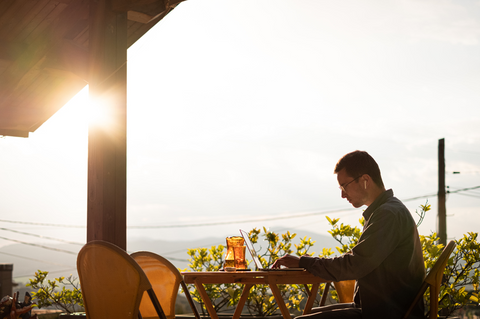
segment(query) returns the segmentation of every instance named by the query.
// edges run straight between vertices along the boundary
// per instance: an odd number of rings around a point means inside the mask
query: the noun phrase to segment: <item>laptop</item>
[[[258,271],[303,271],[306,269],[302,268],[262,268],[262,265],[254,247],[253,244],[249,238],[248,233],[241,229],[240,228],[240,232],[245,241],[245,244],[250,253],[255,264],[257,272]]]

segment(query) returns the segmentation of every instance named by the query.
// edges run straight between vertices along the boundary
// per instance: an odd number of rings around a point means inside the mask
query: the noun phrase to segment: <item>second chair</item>
[[[184,291],[185,295],[196,318],[200,319],[199,314],[194,304],[190,294],[181,274],[175,266],[163,257],[151,252],[143,251],[131,254],[132,258],[139,264],[148,278],[167,318],[168,319],[175,319],[175,304],[180,285]],[[151,318],[158,318],[155,310],[148,300],[148,296],[144,295],[140,305],[140,311],[144,319]]]

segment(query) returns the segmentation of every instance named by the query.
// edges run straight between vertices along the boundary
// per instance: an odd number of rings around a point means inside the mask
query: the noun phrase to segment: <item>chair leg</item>
[[[432,319],[432,318],[436,319],[438,316],[438,306],[439,290],[437,286],[435,285],[430,285],[430,313],[429,318]]]
[[[183,280],[179,283],[181,283],[182,288],[184,291],[186,297],[191,307],[196,319],[200,319],[200,316],[197,309],[196,308],[193,300],[184,281]]]

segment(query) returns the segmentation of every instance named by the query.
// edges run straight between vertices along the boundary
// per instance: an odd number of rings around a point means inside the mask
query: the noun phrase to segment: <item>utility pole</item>
[[[437,231],[441,244],[446,245],[447,238],[446,225],[446,197],[445,174],[445,139],[443,138],[439,140],[438,149],[438,208]]]

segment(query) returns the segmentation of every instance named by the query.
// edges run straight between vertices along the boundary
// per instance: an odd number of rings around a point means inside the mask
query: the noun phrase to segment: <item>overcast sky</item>
[[[297,228],[328,235],[327,215],[357,225],[363,209],[355,210],[341,197],[333,170],[338,159],[346,153],[358,149],[368,151],[379,163],[386,187],[392,188],[400,200],[437,193],[437,148],[440,137],[446,140],[446,182],[451,190],[480,186],[480,1],[381,1],[259,0],[189,0],[182,3],[128,50],[128,226],[163,226],[235,221],[246,222],[206,227],[129,229],[129,239],[144,237],[175,240],[238,234],[238,228],[268,227]],[[27,139],[7,137],[0,139],[0,191],[1,227],[75,241],[85,241],[85,229],[8,223],[4,221],[86,225],[87,175],[88,92],[87,88]],[[447,203],[447,236],[459,238],[466,232],[480,230],[480,194],[478,190],[449,195]],[[419,230],[425,236],[436,229],[437,198],[433,195],[427,198],[432,207]],[[39,239],[2,230],[0,237],[31,242]],[[404,202],[413,212],[427,197]],[[271,220],[304,213],[319,213],[305,217]],[[0,238],[0,246],[14,243]],[[7,262],[8,257],[0,255],[0,262]]]

